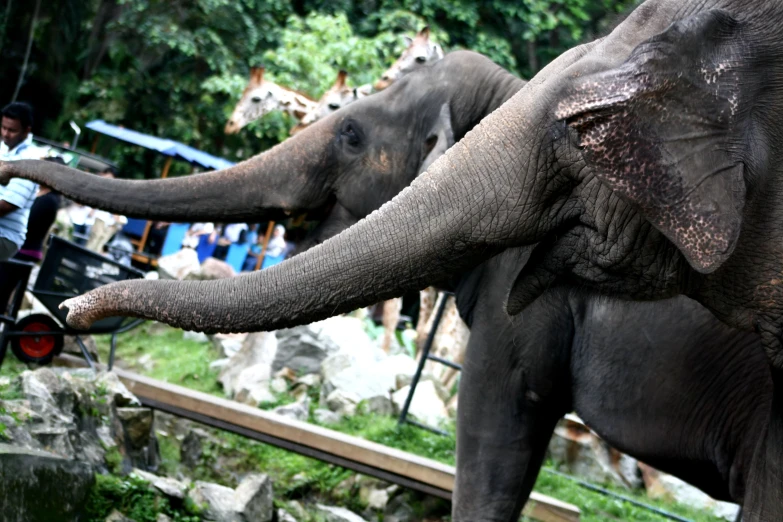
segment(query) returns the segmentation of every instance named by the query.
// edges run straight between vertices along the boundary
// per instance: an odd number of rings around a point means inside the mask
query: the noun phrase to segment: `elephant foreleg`
[[[557,420],[567,412],[568,370],[567,359],[560,357],[561,350],[547,342],[547,332],[529,327],[525,332],[524,320],[512,331],[475,320],[465,359],[459,393],[457,445],[457,474],[453,505],[453,521],[458,522],[498,521],[507,522],[517,521],[536,480]],[[554,342],[569,334],[553,331]]]

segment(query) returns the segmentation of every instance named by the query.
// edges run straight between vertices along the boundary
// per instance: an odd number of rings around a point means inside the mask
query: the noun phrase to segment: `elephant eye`
[[[358,131],[354,124],[348,121],[343,127],[341,131],[341,136],[344,141],[349,145],[354,147],[360,145],[360,140]]]
[[[426,62],[426,58],[423,56],[417,56],[415,59],[416,62],[420,64],[422,64]]]

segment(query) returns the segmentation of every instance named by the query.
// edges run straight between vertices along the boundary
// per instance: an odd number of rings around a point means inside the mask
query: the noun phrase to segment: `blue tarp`
[[[203,167],[218,170],[232,166],[234,163],[227,160],[204,152],[176,141],[160,138],[110,124],[102,120],[95,120],[86,124],[87,128],[123,141],[156,151],[165,155],[178,158]]]

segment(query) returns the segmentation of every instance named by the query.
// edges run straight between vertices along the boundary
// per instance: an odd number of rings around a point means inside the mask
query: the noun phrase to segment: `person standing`
[[[8,260],[18,251],[25,241],[30,210],[34,202],[38,188],[36,183],[18,178],[14,178],[4,187],[0,187],[0,261]],[[16,161],[24,159],[41,159],[45,153],[32,143],[33,137],[31,130],[33,121],[32,108],[26,103],[14,102],[2,108],[0,124],[0,161]]]

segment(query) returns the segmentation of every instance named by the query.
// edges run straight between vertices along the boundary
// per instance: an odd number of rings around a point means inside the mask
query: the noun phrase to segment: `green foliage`
[[[266,64],[268,78],[317,97],[332,83],[338,69],[345,68],[354,86],[375,81],[405,47],[401,35],[412,35],[428,22],[434,39],[447,50],[462,48],[477,50],[513,72],[529,77],[563,51],[606,30],[616,14],[638,0],[364,0],[360,2],[315,0],[291,2],[280,0],[53,0],[44,2],[37,23],[29,67],[20,98],[34,103],[40,120],[33,130],[52,139],[73,139],[67,123],[71,118],[81,123],[98,118],[144,132],[178,140],[235,161],[256,154],[285,138],[295,122],[281,113],[272,114],[234,136],[224,136],[223,127],[247,81],[249,66]],[[0,68],[0,98],[9,99],[19,76],[32,16],[32,2],[12,2],[0,14],[0,47],[4,50]],[[118,162],[125,177],[154,177],[161,171],[163,159],[158,154],[103,137],[97,151]],[[170,176],[190,173],[191,166],[175,161]],[[93,136],[83,136],[82,145]]]
[[[170,517],[176,522],[198,522],[201,518],[198,511],[192,504],[186,503],[179,509],[172,508],[168,500],[160,496],[149,486],[147,482],[134,475],[121,478],[110,475],[96,475],[96,481],[88,496],[83,514],[86,521],[91,522],[103,522],[110,513],[115,509],[137,522],[155,522],[159,514],[164,514]]]

